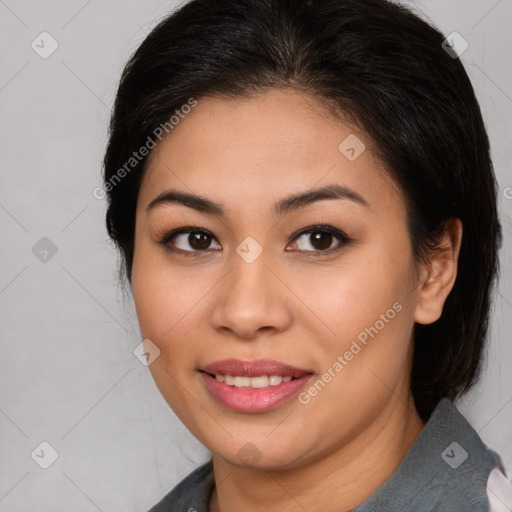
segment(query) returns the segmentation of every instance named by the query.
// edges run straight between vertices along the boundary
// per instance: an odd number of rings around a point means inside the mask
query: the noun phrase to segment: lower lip
[[[276,386],[269,386],[265,388],[251,388],[247,387],[239,388],[234,386],[230,386],[220,382],[209,374],[201,372],[202,378],[210,392],[216,400],[226,407],[237,412],[252,413],[265,412],[276,408],[286,402],[299,393],[299,392],[312,377],[310,374],[292,380],[288,382],[283,382]]]

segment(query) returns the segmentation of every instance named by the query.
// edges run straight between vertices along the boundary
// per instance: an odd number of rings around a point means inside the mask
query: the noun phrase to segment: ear
[[[446,220],[444,233],[439,244],[439,248],[434,251],[428,262],[421,265],[417,287],[417,298],[414,319],[418,324],[429,324],[435,322],[441,315],[445,301],[453,287],[457,274],[458,258],[461,244],[463,227],[460,219],[456,218]]]

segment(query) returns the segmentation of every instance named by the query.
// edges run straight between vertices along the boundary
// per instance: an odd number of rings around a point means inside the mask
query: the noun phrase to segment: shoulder
[[[423,460],[427,460],[426,451],[435,453],[434,458],[429,458],[429,467],[432,477],[430,488],[422,494],[426,505],[428,495],[433,501],[432,510],[474,511],[493,512],[500,509],[493,508],[494,499],[492,486],[497,487],[497,474],[504,476],[504,467],[500,456],[486,445],[468,421],[448,399],[442,399],[429,422],[430,426],[422,452]]]
[[[502,502],[506,500],[505,472],[500,456],[488,448],[468,421],[448,399],[442,399],[432,414],[421,434],[413,444],[403,461],[391,477],[371,496],[352,512],[410,511],[435,512],[502,512],[511,508],[498,508],[495,504],[498,493]]]
[[[209,500],[214,487],[213,467],[212,460],[210,460],[197,468],[188,475],[155,505],[148,512],[188,512],[208,512]]]

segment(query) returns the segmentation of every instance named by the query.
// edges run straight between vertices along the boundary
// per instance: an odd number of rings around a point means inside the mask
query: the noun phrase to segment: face
[[[185,425],[208,449],[233,465],[291,469],[347,445],[362,432],[367,431],[398,400],[408,401],[412,329],[414,321],[416,275],[403,198],[372,152],[369,139],[349,125],[331,119],[316,100],[291,90],[272,90],[250,99],[203,98],[153,151],[138,197],[132,288],[142,336],[161,352],[149,367],[161,394]]]

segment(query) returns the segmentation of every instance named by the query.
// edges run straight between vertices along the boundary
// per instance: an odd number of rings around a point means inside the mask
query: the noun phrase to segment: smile
[[[275,409],[287,402],[297,395],[313,376],[313,372],[309,370],[304,370],[275,361],[268,360],[248,361],[230,359],[217,362],[204,367],[199,371],[209,393],[218,403],[231,410],[244,413],[260,413]]]

